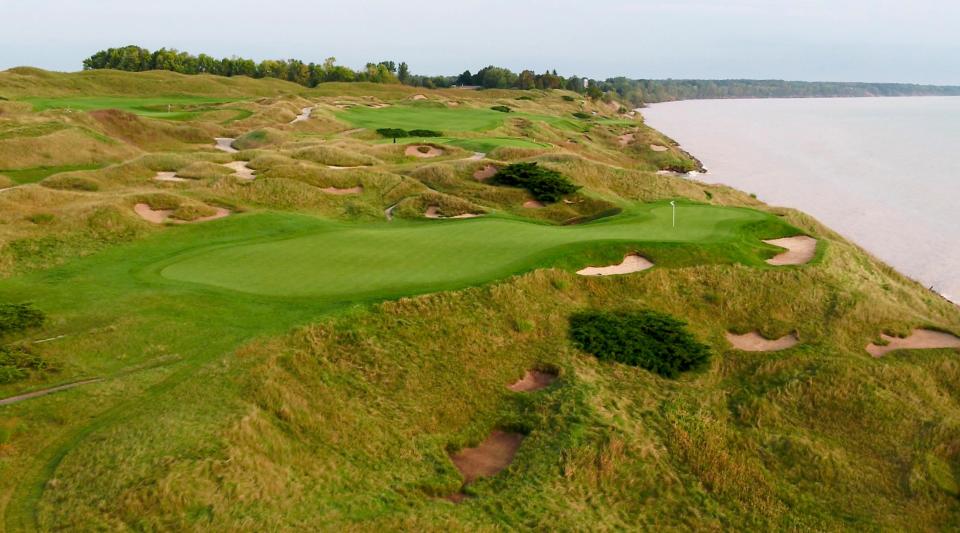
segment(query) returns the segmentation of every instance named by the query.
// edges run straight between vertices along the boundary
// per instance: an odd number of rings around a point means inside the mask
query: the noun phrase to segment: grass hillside
[[[4,530],[590,530],[950,530],[960,528],[960,365],[957,348],[898,350],[874,359],[865,347],[919,328],[960,335],[960,310],[800,212],[765,205],[743,192],[695,181],[696,160],[633,114],[562,91],[421,90],[385,84],[322,84],[314,90],[273,80],[101,71],[65,74],[20,68],[0,73],[0,474],[0,511]],[[591,352],[571,338],[571,318],[610,312],[667,318],[708,362],[671,378]],[[473,478],[457,469],[493,435],[506,435],[516,444],[502,468]],[[654,320],[616,338],[654,358],[643,335],[670,341]],[[794,264],[781,265],[785,249],[764,240],[806,236],[816,239]],[[733,344],[752,331],[762,340],[793,339],[780,351],[748,351]],[[532,369],[552,378],[540,391],[509,387]],[[433,130],[439,136],[383,137],[381,128]],[[519,162],[528,181],[498,181],[498,173]],[[588,277],[586,267],[618,269],[640,263],[631,273]]]

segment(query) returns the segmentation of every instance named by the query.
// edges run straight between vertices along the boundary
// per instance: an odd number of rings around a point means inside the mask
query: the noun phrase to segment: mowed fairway
[[[434,107],[422,105],[400,106],[377,109],[360,106],[356,106],[336,114],[339,118],[356,126],[370,129],[385,128],[418,129],[430,129],[442,131],[483,131],[498,127],[507,116],[503,113],[487,109]]]
[[[38,112],[50,109],[70,109],[76,111],[88,111],[108,109],[116,109],[147,117],[174,120],[186,120],[197,115],[197,110],[183,110],[184,106],[198,106],[211,105],[236,101],[236,99],[195,96],[171,96],[167,97],[76,97],[50,98],[28,98],[23,101],[33,104],[34,111]]]
[[[329,299],[385,297],[462,287],[561,262],[577,247],[605,242],[618,243],[670,242],[677,243],[714,243],[746,241],[745,226],[772,218],[754,210],[698,205],[678,206],[678,227],[671,227],[670,205],[650,204],[606,221],[578,226],[557,227],[501,218],[399,223],[370,226],[330,223],[326,229],[294,238],[237,245],[199,252],[173,261],[159,268],[160,275],[169,280],[201,284],[261,295]]]

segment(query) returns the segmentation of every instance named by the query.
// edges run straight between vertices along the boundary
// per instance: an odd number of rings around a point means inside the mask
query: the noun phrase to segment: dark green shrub
[[[565,195],[574,193],[580,188],[558,172],[547,168],[541,167],[535,162],[529,163],[517,163],[501,168],[494,178],[494,183],[527,189],[537,200],[544,202],[557,202]]]
[[[43,324],[45,317],[43,312],[33,308],[31,304],[22,304],[0,303],[0,337],[9,333],[22,331],[26,329],[37,327]]]
[[[532,97],[527,95],[524,95],[517,97],[516,100],[521,100],[532,101],[535,99]]]
[[[576,100],[573,96],[568,95],[564,95],[563,94],[562,99],[569,102],[572,102]]]
[[[385,138],[391,138],[395,140],[399,138],[403,138],[409,135],[407,131],[402,129],[396,128],[381,128],[376,130],[378,134]]]
[[[709,361],[710,353],[707,346],[697,341],[685,328],[686,323],[664,314],[645,310],[637,312],[588,311],[575,314],[570,319],[570,332],[574,343],[583,351],[593,354],[599,359],[640,367],[666,377],[674,378],[682,372],[704,366]]]
[[[574,111],[573,116],[579,119],[584,119],[584,120],[592,118],[592,115],[589,114],[584,112],[575,112]]]
[[[508,107],[503,105],[498,105],[490,108],[490,109],[501,112],[506,113],[507,113],[511,112],[511,108]]]
[[[432,130],[420,129],[417,129],[408,131],[408,135],[412,137],[440,137],[443,135],[442,132]]]
[[[21,346],[14,346],[0,346],[0,384],[6,384],[26,378],[30,370],[45,370],[48,366],[45,360],[39,356],[32,353],[27,349]]]
[[[55,219],[55,215],[48,213],[38,213],[27,217],[27,220],[37,225],[45,225],[53,223]]]

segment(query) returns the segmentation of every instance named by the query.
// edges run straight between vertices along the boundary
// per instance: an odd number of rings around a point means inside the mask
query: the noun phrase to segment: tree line
[[[276,78],[311,87],[327,82],[356,82],[395,83],[428,88],[467,86],[491,89],[564,89],[578,92],[590,98],[610,101],[615,98],[634,106],[667,101],[695,99],[896,96],[960,95],[960,87],[885,83],[807,82],[772,80],[659,80],[619,77],[597,80],[575,76],[563,77],[554,70],[538,74],[529,69],[516,73],[506,68],[491,65],[472,73],[468,70],[456,76],[426,76],[413,74],[406,62],[385,61],[367,63],[364,68],[355,70],[338,64],[332,56],[321,63],[307,62],[296,59],[285,59],[256,61],[239,57],[215,58],[206,54],[193,55],[187,52],[164,48],[154,51],[132,45],[99,51],[83,61],[83,70],[110,69],[129,71],[167,70],[186,74],[208,74],[224,76],[246,76],[254,78]]]

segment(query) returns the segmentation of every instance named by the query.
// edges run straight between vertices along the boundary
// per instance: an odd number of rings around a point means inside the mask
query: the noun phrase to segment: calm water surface
[[[703,162],[709,173],[698,178],[711,183],[724,183],[754,194],[767,203],[797,208],[811,214],[909,276],[960,304],[960,97],[732,100],[704,100],[656,104],[642,111],[648,124],[672,137]]]

